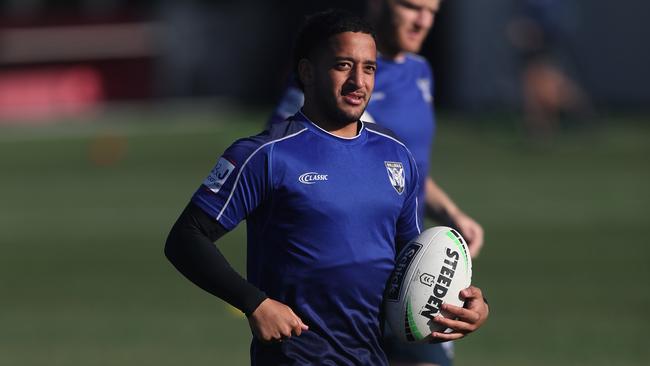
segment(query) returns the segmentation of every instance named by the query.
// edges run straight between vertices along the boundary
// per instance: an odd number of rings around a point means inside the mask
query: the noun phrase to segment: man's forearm
[[[433,181],[431,177],[427,177],[425,181],[425,198],[427,214],[437,221],[448,225],[453,223],[453,217],[458,214],[460,210],[450,197]]]
[[[172,228],[165,245],[165,255],[178,271],[195,284],[206,291],[220,298],[244,312],[249,316],[266,297],[264,293],[251,284],[232,268],[226,259],[213,242],[225,234],[226,230],[219,224],[210,218],[198,207],[190,203],[183,212]]]
[[[467,240],[472,258],[477,257],[483,245],[484,236],[483,229],[480,224],[460,210],[447,194],[429,177],[427,177],[425,189],[425,193],[427,214],[435,220],[442,224],[455,228],[460,231],[464,238]]]

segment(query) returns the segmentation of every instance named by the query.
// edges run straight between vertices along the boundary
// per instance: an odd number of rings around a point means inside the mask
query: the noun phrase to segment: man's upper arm
[[[252,313],[266,297],[265,293],[249,282],[230,266],[227,260],[213,243],[224,235],[228,231],[222,225],[206,214],[204,210],[190,202],[172,227],[165,245],[165,255],[176,268],[180,272],[196,285],[208,292],[226,301],[248,315]]]
[[[258,137],[240,140],[227,149],[219,159],[214,167],[192,197],[192,203],[199,207],[210,217],[215,220],[227,230],[232,230],[238,223],[244,219],[267,197],[270,185],[270,180],[268,176],[268,156],[264,147],[264,140]]]

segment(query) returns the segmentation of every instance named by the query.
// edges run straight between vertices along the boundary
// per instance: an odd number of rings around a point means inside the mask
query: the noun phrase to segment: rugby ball
[[[424,231],[405,246],[398,255],[394,270],[387,284],[384,300],[384,307],[386,319],[394,334],[400,339],[406,342],[426,343],[431,340],[431,332],[450,332],[451,330],[433,321],[434,317],[438,315],[449,318],[454,316],[441,309],[441,304],[447,303],[462,307],[464,302],[460,297],[460,291],[471,285],[472,265],[468,247],[465,241],[457,231],[448,227],[438,226]]]

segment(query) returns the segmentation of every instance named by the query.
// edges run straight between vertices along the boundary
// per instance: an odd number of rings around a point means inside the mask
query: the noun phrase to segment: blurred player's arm
[[[462,211],[458,207],[453,201],[431,177],[427,177],[425,183],[425,197],[427,214],[435,220],[439,222],[453,227],[459,230],[468,243],[471,257],[473,258],[477,257],[483,245],[484,235],[482,226],[469,216]]]
[[[304,105],[304,94],[295,83],[292,78],[288,85],[275,109],[267,122],[267,128],[276,123],[282,122],[299,111],[298,110]]]
[[[221,238],[228,231],[217,222],[213,220],[200,208],[190,202],[172,228],[167,239],[165,247],[165,255],[176,268],[181,273],[192,282],[204,290],[220,298],[239,309],[247,315],[253,333],[260,339],[264,341],[281,340],[294,334],[298,335],[307,328],[288,306],[268,298],[266,294],[250,283],[234,270],[227,260],[213,242]]]

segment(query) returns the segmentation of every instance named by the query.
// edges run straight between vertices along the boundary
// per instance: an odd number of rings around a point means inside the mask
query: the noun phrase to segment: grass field
[[[0,365],[247,365],[250,332],[245,319],[185,280],[164,259],[162,249],[167,232],[180,211],[226,145],[237,137],[257,132],[264,114],[246,114],[137,117],[86,125],[65,124],[38,130],[0,129]],[[650,125],[625,119],[613,119],[595,130],[569,133],[545,149],[529,149],[509,127],[492,128],[488,119],[475,124],[462,118],[442,118],[434,158],[434,175],[455,199],[486,227],[486,248],[474,265],[475,283],[486,290],[493,311],[483,330],[457,343],[457,365],[650,365],[650,346],[646,328],[650,323],[650,242]],[[222,248],[238,269],[243,269],[245,234],[241,227],[224,238]]]

